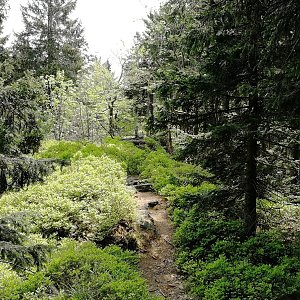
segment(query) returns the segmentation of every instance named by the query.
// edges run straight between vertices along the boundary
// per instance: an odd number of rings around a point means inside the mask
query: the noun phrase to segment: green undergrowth
[[[225,188],[219,183],[214,182],[213,175],[204,170],[200,167],[174,161],[166,152],[159,150],[148,155],[142,166],[142,175],[152,182],[156,190],[170,201],[173,221],[176,229],[174,239],[177,250],[177,263],[186,277],[186,286],[191,295],[196,299],[212,300],[243,299],[264,300],[283,299],[300,299],[300,259],[299,243],[295,241],[291,242],[282,230],[268,230],[258,232],[256,236],[250,238],[245,235],[242,217],[238,215],[237,203],[233,203],[227,200]]]
[[[34,184],[23,190],[3,194],[0,200],[0,219],[5,220],[18,215],[22,216],[22,225],[5,223],[5,232],[0,231],[0,249],[2,259],[0,263],[0,300],[67,299],[104,299],[111,300],[160,299],[149,295],[147,286],[137,271],[136,264],[138,258],[133,252],[125,251],[115,246],[100,249],[102,242],[111,234],[111,230],[118,224],[126,222],[130,224],[135,218],[135,211],[136,205],[133,199],[132,194],[126,186],[126,170],[140,167],[137,162],[130,166],[135,159],[131,158],[124,161],[122,157],[126,157],[126,152],[131,153],[134,146],[125,143],[124,150],[120,142],[116,145],[107,145],[102,148],[91,144],[86,144],[66,142],[49,142],[38,156],[67,159],[71,161],[71,165],[57,170],[45,179],[43,183]],[[38,259],[39,252],[30,249],[42,248],[49,252],[42,259]],[[3,233],[8,235],[11,231],[18,239],[3,240]],[[142,150],[132,154],[138,162],[142,158],[136,159],[145,151]],[[39,264],[34,263],[39,260]]]
[[[261,219],[260,221],[262,225],[267,228],[271,227],[276,227],[281,229],[287,236],[289,235],[293,236],[295,233],[300,232],[300,208],[299,203],[295,203],[289,200],[291,199],[279,198],[270,200],[264,199],[260,199],[259,204],[258,202]]]
[[[68,160],[76,160],[80,157],[86,157],[91,155],[97,157],[105,155],[119,162],[126,170],[128,174],[135,175],[141,173],[141,166],[151,148],[155,147],[156,145],[153,141],[149,139],[144,150],[136,147],[131,142],[121,141],[117,138],[115,139],[107,138],[105,143],[98,145],[86,142],[57,141],[45,141],[36,157],[39,158],[52,158]]]
[[[27,189],[16,192],[7,193],[2,196],[0,203],[0,215],[4,216],[12,213],[21,212],[27,212],[31,224],[29,231],[33,233],[39,233],[45,236],[70,237],[78,239],[101,240],[107,231],[121,220],[126,220],[131,221],[134,217],[135,209],[135,205],[131,194],[125,186],[126,180],[126,174],[121,165],[110,158],[106,156],[98,157],[88,156],[84,158],[79,158],[73,162],[71,166],[55,172],[46,179],[44,183],[31,185]]]
[[[147,143],[142,150],[132,144],[118,140],[109,140],[104,144],[99,146],[85,143],[63,142],[47,142],[39,154],[40,158],[52,158],[71,159],[72,165],[64,178],[47,190],[50,194],[54,190],[61,206],[54,210],[63,214],[56,217],[47,218],[47,214],[43,215],[44,223],[36,218],[33,233],[58,234],[57,228],[63,227],[64,236],[100,240],[102,233],[119,219],[131,205],[124,201],[124,197],[118,198],[119,190],[108,178],[117,177],[121,181],[116,181],[117,185],[124,185],[125,177],[124,168],[131,174],[138,174],[152,183],[157,192],[167,198],[170,203],[170,210],[175,227],[174,243],[177,249],[177,263],[186,278],[186,287],[193,298],[207,300],[248,299],[287,300],[300,299],[300,248],[295,237],[286,237],[286,231],[278,230],[260,230],[255,237],[245,236],[243,220],[237,208],[240,203],[229,201],[228,191],[220,182],[216,182],[214,176],[199,166],[176,161],[160,147],[151,142]],[[98,256],[89,264],[79,255],[83,261],[79,268],[75,249],[92,248],[96,251],[109,251],[97,249],[93,246],[74,245],[60,248],[48,262],[45,268],[34,276],[26,279],[25,283],[34,280],[43,284],[33,286],[34,290],[27,290],[23,299],[48,299],[49,290],[55,291],[55,299],[150,299],[146,292],[144,297],[144,284],[138,276],[136,288],[130,280],[124,285],[125,278],[108,283],[106,278],[114,278],[109,271],[100,274],[96,269]],[[14,206],[22,209],[36,207],[36,212],[41,213],[43,206],[40,201],[47,203],[47,197],[27,197],[28,193],[39,196],[39,185],[35,185],[32,190],[21,192],[22,196],[15,197],[5,196],[11,199],[0,207],[0,212],[10,212]],[[76,185],[67,174],[78,174],[74,177],[81,177],[76,171],[82,163],[94,162],[89,168],[99,170],[101,180],[94,185],[84,175],[79,181],[85,184]],[[113,217],[107,223],[91,212],[104,212],[103,207],[99,208],[98,193],[106,196],[99,199],[119,199],[121,205],[116,205],[116,209],[109,210]],[[6,281],[14,284],[19,278],[6,269]],[[50,268],[53,257],[57,257],[57,269]],[[83,206],[80,206],[83,201],[92,208],[82,212]],[[71,192],[64,189],[65,182],[74,187]],[[93,272],[87,276],[84,272],[92,265]],[[100,187],[104,185],[110,191],[107,195]],[[98,164],[102,164],[107,162],[104,169],[97,169]],[[105,175],[106,169],[113,173],[112,177]],[[104,207],[111,207],[116,201],[105,202],[110,204]],[[57,174],[49,176],[50,183]],[[104,294],[113,291],[112,295]],[[121,206],[121,214],[117,209]],[[64,282],[68,286],[60,286]],[[70,261],[66,253],[70,254]],[[69,202],[64,202],[67,197]]]
[[[146,284],[137,271],[137,256],[131,252],[122,250],[116,246],[112,246],[102,249],[97,248],[92,242],[85,242],[81,243],[70,240],[64,240],[51,255],[41,271],[25,276],[21,276],[10,268],[8,265],[0,264],[0,280],[1,300],[16,300],[21,299],[25,300],[68,299],[85,300],[90,299],[117,300],[121,299],[128,300],[158,300],[158,297],[151,297],[148,292]]]

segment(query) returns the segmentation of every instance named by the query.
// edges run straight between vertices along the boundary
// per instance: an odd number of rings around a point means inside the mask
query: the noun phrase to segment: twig
[[[175,248],[174,244],[170,242],[170,241],[165,238],[163,238],[164,240],[165,241],[170,245]]]
[[[159,291],[162,295],[162,296],[166,297],[166,296],[160,288]]]

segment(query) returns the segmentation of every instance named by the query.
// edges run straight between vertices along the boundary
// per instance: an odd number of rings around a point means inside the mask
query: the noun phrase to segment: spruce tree
[[[38,161],[20,156],[21,153],[27,153],[38,147],[41,136],[37,119],[37,104],[41,95],[38,91],[37,86],[29,75],[17,81],[13,80],[14,74],[9,51],[5,47],[6,37],[0,37],[0,46],[1,50],[0,59],[0,195],[7,190],[13,188],[19,188],[36,181],[42,180],[43,176],[53,169],[53,162],[45,161]],[[41,245],[29,246],[24,245],[23,242],[26,241],[25,214],[20,213],[18,214],[12,214],[5,217],[0,217],[0,263],[4,262],[11,265],[16,269],[24,269],[26,266],[34,264],[39,266],[43,258],[47,248]],[[7,0],[0,0],[0,35],[2,32],[2,25],[6,18],[7,6]]]
[[[37,75],[56,75],[56,71],[64,71],[66,76],[71,79],[75,79],[78,70],[82,67],[84,60],[83,51],[85,50],[86,44],[83,34],[83,29],[78,19],[71,18],[71,14],[74,10],[76,6],[76,0],[32,0],[25,6],[21,6],[23,20],[25,27],[24,31],[18,34],[14,47],[16,55],[21,61],[20,65],[21,71],[33,69]]]
[[[291,0],[286,7],[284,1],[222,0],[202,1],[188,0],[184,1],[170,0],[148,21],[146,31],[137,47],[143,50],[139,60],[149,66],[148,83],[155,95],[156,103],[155,124],[158,131],[170,127],[185,133],[192,141],[183,154],[185,158],[195,158],[216,174],[226,185],[232,200],[243,201],[243,210],[246,232],[250,235],[255,234],[257,224],[256,203],[258,198],[272,198],[274,192],[289,197],[289,194],[297,194],[298,188],[289,188],[285,194],[285,186],[292,187],[289,172],[296,174],[299,154],[299,30],[299,1]]]

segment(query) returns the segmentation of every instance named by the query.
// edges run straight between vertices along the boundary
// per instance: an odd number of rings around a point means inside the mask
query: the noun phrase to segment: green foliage
[[[12,267],[16,270],[22,270],[27,267],[35,266],[40,267],[44,260],[47,252],[50,250],[50,246],[42,239],[40,239],[35,236],[28,236],[27,224],[28,220],[26,215],[22,213],[16,213],[7,216],[0,219],[0,255],[4,262],[10,263]]]
[[[108,139],[106,144],[98,146],[87,143],[61,142],[47,142],[42,149],[40,157],[58,157],[72,160],[72,166],[56,172],[49,177],[45,185],[33,185],[10,200],[9,194],[2,196],[0,211],[5,212],[13,211],[14,204],[21,211],[25,209],[30,210],[42,217],[42,223],[39,218],[33,218],[36,224],[31,230],[48,235],[53,233],[62,236],[99,240],[105,235],[105,231],[121,219],[128,217],[133,210],[131,202],[124,201],[125,194],[119,198],[121,191],[117,187],[124,186],[125,174],[121,164],[134,174],[141,172],[142,176],[150,179],[159,192],[168,198],[172,206],[173,218],[176,228],[174,240],[177,247],[177,262],[187,279],[187,287],[192,296],[203,299],[279,299],[298,299],[300,288],[299,284],[300,270],[298,244],[284,240],[284,235],[276,231],[263,231],[247,239],[244,229],[243,222],[238,214],[237,202],[228,202],[227,198],[228,192],[220,184],[212,183],[214,176],[200,167],[174,161],[164,150],[160,149],[150,152],[147,146],[144,150],[136,148],[133,144],[115,139]],[[79,245],[73,242],[66,242],[52,257],[43,270],[30,277],[20,286],[17,276],[12,298],[22,295],[23,299],[150,299],[140,278],[135,276],[134,268],[126,263],[135,264],[136,260],[132,255],[115,247],[101,250],[88,243]],[[113,260],[111,256],[120,258],[122,262]],[[55,200],[49,200],[54,194]],[[120,203],[115,208],[116,201]],[[115,163],[112,158],[120,162]]]
[[[170,184],[166,185],[161,191],[162,195],[166,196],[171,203],[173,208],[178,208],[187,209],[192,207],[193,205],[197,203],[204,207],[205,198],[218,188],[216,185],[205,181],[203,181],[200,185],[194,186],[190,184],[186,185],[178,186]]]
[[[0,285],[8,278],[14,279],[10,285],[14,287],[13,289],[3,284],[4,291],[1,295],[3,300],[20,299],[83,299],[102,299],[151,300],[158,299],[158,297],[151,297],[148,292],[144,281],[139,275],[136,268],[137,257],[132,253],[127,251],[123,251],[119,248],[114,246],[103,249],[99,249],[93,244],[89,242],[83,243],[78,243],[67,240],[52,254],[44,268],[40,271],[21,282],[15,274],[8,271],[0,278]]]
[[[282,263],[273,267],[267,264],[262,264],[258,266],[253,265],[246,260],[237,260],[233,262],[228,261],[224,256],[221,256],[213,262],[205,263],[201,263],[191,276],[190,280],[194,281],[191,287],[192,294],[203,299],[209,300],[226,299],[250,299],[254,300],[259,299],[263,300],[267,299],[271,300],[276,299],[297,299],[299,296],[299,277],[300,273],[294,270],[299,270],[299,262],[295,259],[282,258]]]
[[[43,128],[46,133],[45,136],[53,136],[56,140],[60,140],[64,138],[68,138],[73,137],[69,132],[76,132],[79,128],[74,128],[75,124],[74,119],[79,118],[76,114],[76,109],[78,109],[78,104],[76,91],[76,87],[72,80],[68,79],[63,71],[57,71],[56,74],[50,75],[45,75],[42,79],[44,87],[45,93],[47,93],[48,100],[47,121]]]
[[[129,174],[135,175],[140,173],[142,165],[148,153],[144,150],[140,149],[136,147],[132,143],[128,142],[124,142],[117,139],[110,139],[108,138],[103,146],[104,152],[115,159],[120,162],[125,163],[126,169]]]
[[[275,228],[279,228],[284,231],[287,236],[292,236],[298,233],[300,228],[300,209],[297,198],[295,199],[295,203],[290,203],[288,199],[283,198],[279,199],[275,196],[271,201],[264,199],[259,199],[258,203],[259,221],[262,227],[269,229]]]
[[[36,152],[42,138],[41,125],[45,115],[41,108],[45,103],[46,100],[41,81],[33,77],[31,73],[26,73],[25,76],[12,82],[6,78],[1,76],[0,79],[0,134],[0,154],[15,155],[22,153],[29,153]]]
[[[174,218],[178,225],[175,236],[175,241],[178,248],[177,262],[188,278],[187,283],[188,290],[197,298],[206,299],[288,299],[297,299],[300,295],[299,277],[300,273],[299,254],[297,250],[298,245],[294,243],[290,244],[284,241],[282,235],[277,232],[262,232],[251,238],[245,238],[244,227],[240,221],[226,218],[218,213],[200,213],[197,207],[188,212],[178,209],[174,210]]]
[[[7,264],[1,263],[0,264],[0,283],[1,299],[6,300],[16,300],[19,298],[16,294],[16,287],[20,285],[22,281],[22,280],[16,272],[12,270],[11,266]]]
[[[100,157],[105,155],[121,163],[126,169],[129,174],[139,174],[141,170],[141,167],[145,159],[147,154],[147,150],[143,150],[136,147],[130,142],[124,142],[117,139],[107,138],[105,143],[101,145],[97,145],[90,143],[73,142],[63,141],[58,142],[56,141],[48,141],[43,144],[39,152],[36,156],[40,158],[48,158],[71,159],[77,160],[82,157],[86,157],[92,155],[96,157]]]
[[[77,152],[81,150],[84,146],[84,144],[79,142],[63,141],[56,141],[52,140],[54,141],[44,141],[41,146],[38,153],[37,152],[36,157],[41,158],[53,158],[67,160],[71,160]]]
[[[132,104],[130,100],[124,96],[121,87],[120,82],[116,80],[114,75],[110,68],[109,62],[103,63],[96,57],[85,69],[80,72],[77,93],[77,98],[79,103],[80,113],[76,117],[80,120],[77,131],[80,135],[79,139],[86,139],[90,141],[101,141],[103,137],[108,136],[112,137],[117,136],[122,136],[132,134],[135,123],[132,114]]]
[[[52,172],[55,168],[55,166],[58,161],[52,160],[36,160],[25,156],[19,157],[8,157],[0,154],[0,190],[0,194],[8,190],[19,189],[29,185],[29,184],[37,182],[42,182],[44,177]]]
[[[147,178],[152,183],[154,188],[158,191],[160,191],[169,184],[178,186],[183,185],[191,185],[195,186],[201,183],[204,178],[209,178],[213,176],[210,173],[203,169],[199,166],[178,162],[174,160],[167,154],[165,150],[160,149],[150,153],[147,157],[143,164],[141,176]]]
[[[154,100],[154,113],[148,115],[150,124],[154,130],[164,133],[173,131],[175,140],[180,135],[184,135],[189,144],[184,145],[183,159],[200,163],[211,171],[226,185],[232,201],[236,199],[245,199],[243,213],[249,233],[255,234],[256,226],[256,198],[261,197],[271,199],[274,189],[285,195],[297,196],[299,180],[299,101],[299,40],[299,1],[291,0],[288,4],[284,1],[271,0],[267,2],[259,1],[224,0],[208,1],[189,0],[185,1],[171,0],[165,2],[157,11],[150,14],[146,24],[146,31],[137,37],[136,44],[128,61],[125,83],[128,95],[136,100],[137,106],[141,101],[151,112],[150,100],[150,94]],[[156,186],[159,190],[169,179],[161,178],[161,183]]]
[[[22,71],[29,70],[34,70],[37,75],[55,75],[57,71],[63,70],[69,79],[76,79],[78,70],[82,67],[84,61],[83,54],[86,44],[83,35],[83,29],[78,19],[72,18],[72,14],[76,7],[76,1],[72,0],[64,1],[60,0],[50,1],[32,0],[21,7],[24,26],[24,30],[17,34],[17,38],[14,44],[14,54],[19,60],[19,64],[18,68]]]
[[[104,155],[100,159],[89,155],[88,157],[76,160],[71,166],[62,170],[58,170],[47,178],[44,184],[38,184],[29,186],[27,190],[23,190],[17,193],[7,193],[1,198],[0,205],[0,211],[2,215],[19,211],[27,211],[30,215],[32,226],[31,230],[34,232],[40,232],[47,236],[54,234],[60,237],[70,237],[94,239],[102,239],[105,231],[122,220],[132,220],[134,213],[134,205],[130,192],[125,188],[126,176],[122,166]]]
[[[95,58],[84,68],[79,71],[76,83],[67,76],[67,71],[58,70],[54,73],[47,74],[42,78],[43,86],[48,98],[48,116],[46,126],[43,127],[47,134],[47,138],[53,138],[57,140],[78,140],[94,142],[102,142],[104,137],[124,136],[133,133],[135,123],[132,115],[131,102],[123,95],[120,84],[115,78],[114,75],[106,64],[102,64],[100,59]]]
[[[298,244],[294,242],[288,242],[285,235],[278,231],[263,231],[252,237],[247,238],[239,208],[239,202],[228,200],[230,192],[219,184],[211,183],[212,175],[193,165],[175,162],[163,149],[149,153],[142,167],[142,175],[150,179],[156,189],[170,201],[172,209],[172,218],[176,228],[174,239],[177,250],[177,263],[187,278],[187,287],[194,299],[254,299],[298,299],[300,289],[299,282],[300,270]]]
[[[244,235],[243,226],[242,222],[237,220],[228,220],[218,213],[201,213],[196,209],[189,212],[185,219],[179,225],[176,231],[174,238],[180,252],[179,260],[180,264],[184,264],[187,260],[194,259],[196,260],[201,259],[206,259],[211,254],[213,245],[219,241],[229,241],[233,240],[237,242],[243,239]]]

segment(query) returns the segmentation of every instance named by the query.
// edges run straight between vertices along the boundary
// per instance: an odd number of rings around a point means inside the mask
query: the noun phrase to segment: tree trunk
[[[88,105],[85,106],[86,112],[86,120],[87,132],[86,130],[87,134],[86,136],[87,140],[91,141],[90,140],[90,115]]]
[[[79,115],[81,127],[81,134],[80,139],[84,139],[85,135],[84,123],[83,116],[82,107],[82,103],[78,103],[80,104],[79,112]]]
[[[167,131],[167,152],[171,154],[172,154],[174,150],[173,148],[173,144],[171,131],[169,128]]]
[[[48,7],[47,26],[47,68],[48,74],[52,74],[52,66],[54,59],[54,52],[53,54],[54,48],[53,29],[53,4],[51,0],[48,3]]]
[[[249,114],[246,147],[246,161],[245,194],[245,227],[247,236],[252,236],[256,234],[257,224],[257,216],[256,207],[258,194],[257,187],[257,168],[258,146],[258,131],[260,120],[260,114],[263,107],[259,108],[260,101],[258,92],[259,80],[259,72],[258,67],[259,63],[259,45],[261,21],[260,14],[260,3],[255,0],[246,1],[247,11],[248,11],[247,16],[249,18],[249,22],[254,22],[252,27],[251,40],[252,47],[249,53],[249,82],[253,90],[249,100]]]
[[[149,93],[148,96],[148,114],[149,118],[148,120],[149,134],[151,134],[153,130],[154,124],[154,95],[151,93]]]
[[[6,177],[5,172],[3,169],[1,170],[0,171],[0,195],[6,191],[8,186]]]
[[[115,135],[114,117],[114,104],[117,99],[115,96],[114,99],[112,101],[108,103],[109,119],[109,135],[113,138]]]
[[[257,191],[257,163],[258,145],[256,137],[257,131],[257,127],[256,120],[255,118],[250,121],[249,130],[247,138],[246,153],[247,151],[246,162],[246,176],[245,181],[246,179],[245,194],[245,218],[246,232],[248,236],[255,235],[257,226],[257,215],[256,211]]]
[[[292,157],[294,161],[299,161],[300,159],[300,144],[296,143],[292,146]],[[299,184],[300,182],[300,171],[299,164],[297,169],[293,170],[292,175],[294,177],[292,181],[293,184]]]

